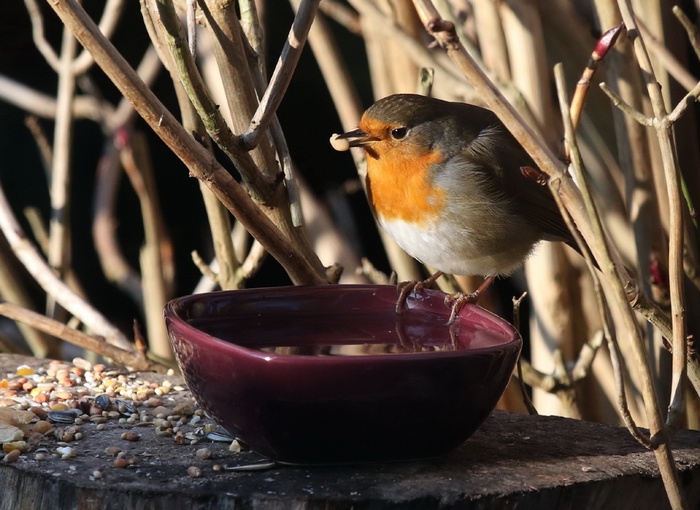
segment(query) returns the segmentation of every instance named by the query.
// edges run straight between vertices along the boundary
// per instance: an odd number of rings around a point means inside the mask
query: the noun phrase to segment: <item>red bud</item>
[[[613,47],[622,30],[624,27],[624,23],[621,24],[608,30],[601,36],[596,45],[593,54],[599,58],[597,59],[603,59],[608,51]]]

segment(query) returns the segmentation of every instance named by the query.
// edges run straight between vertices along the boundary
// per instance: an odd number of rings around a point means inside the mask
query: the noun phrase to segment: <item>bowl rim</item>
[[[200,300],[215,296],[219,297],[226,294],[256,293],[261,291],[282,293],[296,291],[304,291],[317,292],[313,289],[327,290],[329,285],[342,292],[344,290],[367,291],[390,288],[395,289],[395,285],[371,284],[331,284],[324,285],[260,287],[245,289],[218,291],[180,296],[167,302],[163,312],[166,323],[170,323],[181,332],[186,331],[197,334],[201,338],[220,347],[271,363],[292,362],[315,363],[348,363],[377,362],[386,363],[398,360],[418,360],[428,358],[462,358],[495,351],[508,351],[522,348],[522,337],[512,324],[492,312],[472,303],[467,303],[458,314],[459,319],[466,313],[473,313],[484,316],[499,324],[503,331],[502,337],[508,339],[497,345],[447,351],[429,351],[386,354],[371,354],[352,356],[315,356],[266,352],[221,339],[192,325],[180,316],[178,309],[183,302]],[[431,296],[445,296],[446,293],[432,289],[424,289],[420,291]]]

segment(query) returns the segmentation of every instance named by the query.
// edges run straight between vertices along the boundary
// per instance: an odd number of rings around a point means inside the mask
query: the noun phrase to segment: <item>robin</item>
[[[550,191],[532,176],[541,175],[533,161],[493,112],[474,105],[444,101],[414,94],[396,94],[379,100],[364,112],[357,129],[332,138],[331,142],[338,151],[360,146],[366,154],[367,166],[366,188],[371,207],[380,225],[394,241],[413,257],[437,269],[437,273],[424,282],[409,282],[400,285],[401,294],[397,303],[398,312],[411,291],[431,284],[443,273],[486,276],[485,281],[474,294],[452,294],[445,299],[452,304],[451,324],[464,303],[474,302],[497,275],[508,275],[518,268],[541,240],[562,241],[578,249]]]

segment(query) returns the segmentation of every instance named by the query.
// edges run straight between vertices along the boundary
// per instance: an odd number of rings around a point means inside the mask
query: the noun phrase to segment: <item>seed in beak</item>
[[[346,151],[351,147],[360,147],[374,141],[378,141],[379,139],[370,135],[361,129],[355,129],[355,130],[340,134],[333,134],[330,140],[331,145],[338,151]]]
[[[330,138],[330,143],[333,148],[337,151],[342,152],[348,151],[350,147],[350,142],[346,138],[342,138],[342,135],[334,133]]]

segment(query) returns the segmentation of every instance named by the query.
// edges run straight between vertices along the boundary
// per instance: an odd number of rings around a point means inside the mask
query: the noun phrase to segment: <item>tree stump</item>
[[[174,438],[157,434],[152,423],[129,424],[110,419],[100,431],[93,422],[80,425],[82,439],[68,444],[76,450],[76,457],[63,459],[53,454],[60,443],[50,433],[12,463],[0,462],[0,510],[33,509],[220,509],[367,509],[371,508],[460,509],[552,508],[611,509],[668,508],[668,504],[653,453],[640,446],[624,428],[555,417],[514,415],[496,410],[470,439],[450,455],[437,459],[398,463],[320,467],[272,466],[262,470],[240,471],[231,469],[257,465],[263,460],[253,452],[231,453],[228,443],[206,442],[179,444]],[[672,448],[691,509],[700,506],[700,431],[678,431]],[[46,366],[48,361],[0,354],[0,380],[14,374],[18,365]],[[192,400],[188,390],[170,392],[160,398],[169,409]],[[161,381],[168,378],[176,385],[185,383],[178,377],[139,373],[128,375],[132,380]],[[116,467],[112,447],[120,448],[131,463],[125,468]],[[210,420],[206,418],[197,423],[181,427],[193,433]],[[124,440],[124,432],[137,433],[139,441]],[[195,452],[206,447],[212,456],[206,460]],[[36,448],[45,449],[45,460],[37,460]],[[362,441],[361,429],[353,440]]]

